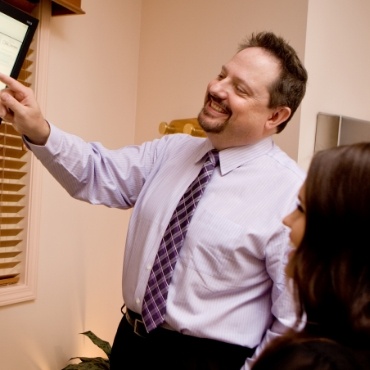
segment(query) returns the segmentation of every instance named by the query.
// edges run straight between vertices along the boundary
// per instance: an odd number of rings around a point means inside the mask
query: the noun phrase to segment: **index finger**
[[[24,85],[15,79],[7,75],[0,72],[0,81],[4,83],[7,87],[16,92],[23,92],[25,87]]]

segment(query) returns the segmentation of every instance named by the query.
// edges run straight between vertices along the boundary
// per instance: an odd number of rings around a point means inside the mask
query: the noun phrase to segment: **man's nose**
[[[212,84],[211,82],[209,90],[211,94],[212,95],[218,97],[222,99],[226,99],[228,95],[228,85],[226,80],[224,79],[222,80],[215,80]]]

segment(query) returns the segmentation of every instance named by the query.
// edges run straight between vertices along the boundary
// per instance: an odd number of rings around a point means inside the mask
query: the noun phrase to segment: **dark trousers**
[[[252,349],[217,341],[184,335],[174,331],[160,328],[153,331],[145,337],[141,337],[134,332],[133,327],[127,320],[124,314],[118,329],[113,344],[110,359],[110,370],[148,370],[152,369],[173,370],[240,370],[246,359],[252,355],[254,351]]]

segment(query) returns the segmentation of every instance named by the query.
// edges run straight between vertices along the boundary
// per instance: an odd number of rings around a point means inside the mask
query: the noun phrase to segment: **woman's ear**
[[[271,129],[275,128],[280,124],[285,121],[290,117],[291,113],[291,109],[286,106],[282,106],[284,107],[278,107],[273,110],[271,115],[267,121],[266,123],[266,127],[267,129]]]

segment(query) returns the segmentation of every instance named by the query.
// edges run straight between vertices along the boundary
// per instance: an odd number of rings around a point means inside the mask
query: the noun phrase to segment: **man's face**
[[[270,97],[268,88],[279,76],[281,67],[278,60],[261,48],[252,47],[243,50],[235,55],[228,63],[223,66],[219,75],[208,84],[204,106],[198,116],[199,123],[207,133],[211,140],[215,140],[224,147],[244,145],[255,142],[273,133],[266,124],[273,114],[274,110],[268,107]]]

